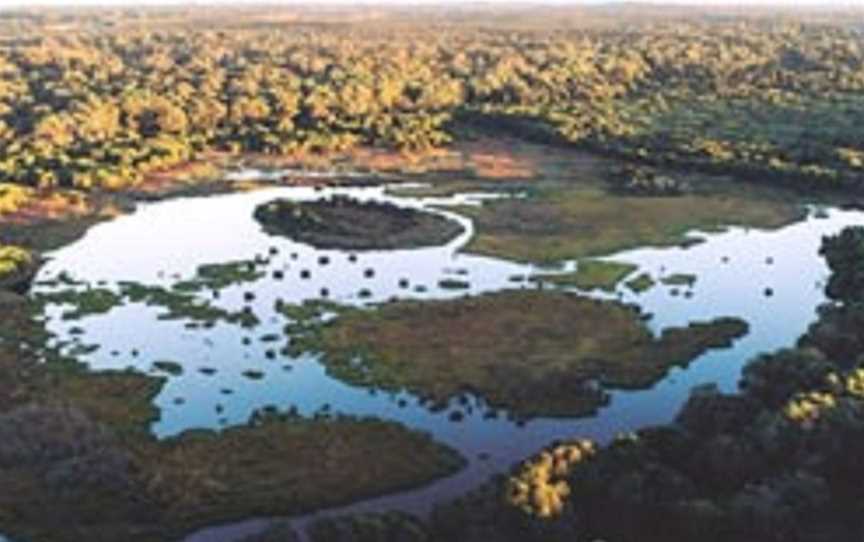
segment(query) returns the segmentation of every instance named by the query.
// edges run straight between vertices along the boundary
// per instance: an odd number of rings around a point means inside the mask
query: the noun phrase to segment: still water
[[[276,187],[241,193],[142,204],[134,213],[93,227],[84,238],[51,254],[51,261],[41,270],[34,291],[49,292],[62,287],[49,282],[62,274],[88,285],[114,289],[124,280],[167,287],[194,276],[199,265],[259,259],[266,273],[256,281],[224,287],[216,300],[207,292],[200,294],[215,306],[236,312],[248,306],[262,322],[251,330],[223,322],[208,329],[190,329],[184,321],[158,319],[164,309],[131,303],[79,320],[62,320],[63,306],[48,306],[46,326],[71,348],[94,345],[82,358],[94,371],[130,367],[157,375],[152,362],[166,359],[183,365],[182,374],[172,375],[155,401],[162,414],[151,430],[163,439],[193,428],[218,428],[245,423],[255,410],[269,406],[310,416],[321,411],[382,418],[433,434],[435,439],[460,451],[470,462],[462,472],[420,489],[369,500],[329,513],[395,509],[424,514],[436,502],[458,496],[554,440],[578,435],[606,442],[620,432],[672,420],[693,386],[712,382],[727,391],[734,391],[743,365],[756,354],[792,345],[815,318],[827,269],[817,251],[822,237],[854,224],[864,224],[864,213],[834,209],[772,232],[733,227],[721,233],[691,233],[704,241],[688,248],[645,248],[623,252],[606,259],[632,263],[655,278],[682,272],[698,277],[693,287],[658,286],[638,295],[622,285],[614,294],[588,293],[635,303],[652,316],[648,325],[655,331],[731,315],[748,321],[751,331],[728,349],[711,350],[684,369],[676,369],[649,390],[611,391],[611,402],[593,417],[532,420],[521,425],[504,415],[488,420],[482,397],[468,397],[436,412],[409,393],[389,393],[351,386],[328,376],[314,353],[290,357],[273,355],[274,345],[266,337],[278,334],[283,345],[285,319],[273,309],[277,299],[290,304],[326,298],[337,303],[369,307],[395,298],[439,299],[536,286],[520,279],[542,271],[534,266],[460,252],[473,233],[471,222],[447,207],[483,204],[490,194],[464,194],[446,198],[398,198],[387,194],[385,187],[339,188]],[[309,200],[339,194],[438,212],[464,225],[464,233],[445,245],[407,250],[349,252],[316,248],[264,233],[252,215],[256,206],[277,198]],[[261,527],[254,521],[196,534],[190,540],[230,540]],[[451,290],[438,284],[447,278],[468,282],[467,289]],[[457,409],[465,416],[460,422],[451,421],[450,414]]]

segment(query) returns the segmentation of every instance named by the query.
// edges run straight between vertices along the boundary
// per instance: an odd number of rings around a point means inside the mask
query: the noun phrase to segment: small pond
[[[815,318],[827,269],[817,252],[822,237],[852,224],[864,224],[864,213],[831,209],[773,232],[733,227],[721,233],[692,233],[705,241],[687,248],[644,248],[613,255],[607,259],[635,264],[655,277],[686,273],[697,278],[690,286],[659,285],[639,294],[622,285],[613,293],[590,293],[634,303],[650,314],[652,331],[725,316],[736,316],[750,323],[750,331],[730,348],[709,351],[685,369],[676,369],[651,389],[636,391],[611,390],[611,402],[594,417],[571,419],[535,419],[522,423],[503,415],[489,419],[482,397],[466,397],[442,410],[433,409],[409,393],[389,393],[348,385],[329,376],[315,354],[281,354],[286,319],[275,310],[276,302],[293,303],[323,299],[341,304],[370,305],[396,298],[439,299],[536,286],[519,278],[550,269],[459,252],[472,235],[472,223],[447,207],[483,204],[490,194],[466,194],[445,198],[395,198],[381,186],[353,188],[269,187],[249,192],[146,203],[133,213],[93,227],[82,239],[53,253],[37,278],[34,293],[52,294],[69,288],[97,287],[117,291],[127,282],[168,289],[194,277],[200,265],[257,260],[258,277],[194,294],[228,312],[252,311],[259,323],[249,328],[221,320],[201,327],[180,319],[163,320],[164,307],[129,302],[100,313],[66,320],[62,302],[48,305],[45,323],[63,349],[74,352],[94,370],[133,368],[168,378],[156,402],[162,414],[151,430],[161,438],[195,428],[218,428],[245,423],[253,412],[266,406],[307,416],[320,412],[375,416],[431,433],[439,441],[459,450],[470,462],[466,470],[421,489],[365,501],[341,510],[354,511],[397,509],[423,514],[436,502],[458,496],[555,439],[578,435],[606,442],[617,433],[672,420],[693,386],[715,382],[722,390],[735,390],[743,364],[756,354],[792,345]],[[336,194],[429,210],[461,222],[466,232],[444,246],[405,250],[350,252],[319,249],[264,233],[252,216],[256,206],[278,198],[311,200]],[[261,525],[253,521],[227,530],[203,531],[189,540],[230,540]],[[155,362],[168,360],[180,366],[171,371],[154,367]],[[457,290],[447,286],[447,278],[467,283]],[[449,415],[456,409],[465,414],[458,422]]]

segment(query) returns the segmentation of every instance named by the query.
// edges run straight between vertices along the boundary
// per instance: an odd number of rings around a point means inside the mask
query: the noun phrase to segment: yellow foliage
[[[31,188],[16,184],[8,183],[0,183],[0,214],[11,213],[16,211],[33,198],[33,191]]]
[[[506,490],[507,501],[529,515],[545,519],[550,519],[558,516],[562,513],[567,498],[571,491],[566,478],[577,464],[593,456],[596,451],[594,442],[582,440],[560,444],[539,454],[534,458],[525,462],[517,474],[511,476],[507,483]]]
[[[19,271],[24,267],[32,263],[32,255],[25,249],[11,245],[0,245],[0,280],[6,276]]]
[[[836,407],[839,399],[843,397],[849,397],[857,399],[864,399],[864,368],[859,368],[845,375],[839,375],[835,373],[829,374],[826,379],[829,391],[812,391],[800,393],[788,402],[784,410],[785,416],[792,421],[796,422],[807,428],[817,421],[825,412]]]

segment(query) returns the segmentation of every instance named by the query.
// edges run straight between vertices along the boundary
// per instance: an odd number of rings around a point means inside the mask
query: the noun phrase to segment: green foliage
[[[864,227],[851,227],[845,229],[837,235],[826,237],[823,242],[820,252],[825,258],[832,273],[826,288],[827,295],[834,299],[854,303],[864,302]]]
[[[580,260],[576,271],[572,273],[556,274],[544,274],[532,276],[531,280],[539,281],[564,287],[573,287],[583,290],[599,289],[610,292],[615,290],[620,282],[638,268],[632,264],[619,262],[598,260]]]
[[[591,28],[582,10],[573,8],[480,28],[445,15],[433,26],[397,11],[384,10],[375,24],[383,33],[369,31],[361,10],[356,21],[331,26],[297,20],[286,33],[261,21],[218,11],[202,27],[123,12],[97,12],[90,18],[64,17],[62,37],[55,33],[43,14],[26,24],[4,26],[11,36],[0,47],[4,83],[0,88],[0,181],[40,187],[119,188],[135,184],[150,173],[177,166],[210,150],[278,155],[344,151],[361,144],[421,152],[448,143],[457,129],[452,119],[549,142],[572,143],[655,164],[681,164],[769,179],[796,179],[820,186],[861,183],[864,155],[857,129],[864,117],[862,54],[857,35],[839,24],[804,25],[745,17],[682,20],[673,25],[651,25],[633,18],[627,26]]]

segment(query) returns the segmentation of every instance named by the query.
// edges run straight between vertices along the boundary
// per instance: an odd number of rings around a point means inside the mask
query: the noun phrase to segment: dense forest
[[[860,184],[864,170],[864,146],[858,127],[864,118],[864,53],[860,34],[849,25],[771,17],[720,17],[665,21],[636,17],[616,26],[579,24],[580,11],[547,12],[523,23],[518,13],[484,24],[484,12],[469,25],[457,16],[441,16],[429,22],[398,11],[328,18],[297,15],[282,25],[277,13],[265,21],[241,14],[199,24],[182,21],[182,13],[142,11],[95,19],[84,13],[9,12],[0,27],[0,180],[36,187],[114,188],[132,185],[146,175],[212,151],[290,155],[337,151],[369,145],[419,152],[447,144],[466,124],[577,146],[659,165],[682,165],[765,180],[798,180],[818,187]]]

